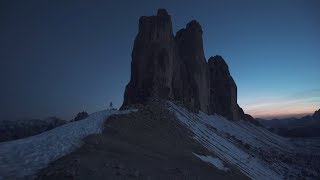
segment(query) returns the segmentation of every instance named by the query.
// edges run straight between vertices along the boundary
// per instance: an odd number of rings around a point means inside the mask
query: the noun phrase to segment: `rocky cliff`
[[[181,102],[195,112],[199,110],[211,114],[219,114],[233,120],[244,119],[252,119],[250,115],[245,115],[237,103],[237,88],[235,83],[229,72],[228,66],[221,56],[215,56],[210,58],[207,63],[204,55],[202,34],[203,32],[201,26],[197,21],[193,20],[188,23],[185,28],[178,31],[175,36],[173,35],[171,18],[165,9],[159,9],[156,16],[142,16],[139,21],[139,31],[135,39],[132,55],[131,70],[131,77],[130,81],[126,87],[122,109],[134,105],[140,105],[145,103],[150,99],[167,99]]]

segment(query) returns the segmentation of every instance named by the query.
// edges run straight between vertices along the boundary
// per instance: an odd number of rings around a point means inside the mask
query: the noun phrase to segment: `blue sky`
[[[175,32],[184,27],[186,23],[193,19],[197,20],[202,24],[205,54],[207,58],[217,54],[222,55],[228,64],[232,75],[238,85],[238,103],[243,107],[245,111],[257,117],[273,117],[311,113],[320,107],[320,79],[320,20],[320,1],[314,0],[304,1],[300,0],[262,1],[249,0],[189,1],[89,1],[0,1],[0,65],[1,69],[0,78],[2,83],[0,91],[0,118],[44,117],[54,115],[66,118],[71,118],[78,112],[83,110],[94,112],[106,108],[111,100],[117,108],[122,104],[124,89],[130,78],[130,57],[134,39],[138,29],[139,16],[155,14],[158,8],[166,8],[171,15]]]

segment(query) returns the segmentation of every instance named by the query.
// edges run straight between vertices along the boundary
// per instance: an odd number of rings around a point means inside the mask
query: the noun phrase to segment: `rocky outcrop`
[[[203,32],[201,26],[197,21],[193,20],[188,23],[185,28],[178,31],[175,36],[173,35],[171,18],[165,9],[159,9],[156,16],[142,16],[139,21],[139,31],[135,39],[132,55],[131,70],[131,77],[130,81],[126,87],[122,109],[131,106],[143,105],[151,99],[167,99],[181,102],[191,110],[196,111],[200,110],[210,114],[218,114],[233,120],[242,119],[253,119],[250,115],[245,115],[237,103],[237,88],[226,63],[221,56],[215,56],[210,58],[207,63],[204,55],[202,34]]]
[[[313,115],[312,116],[314,120],[316,120],[320,121],[320,109],[316,111],[315,111]]]
[[[73,121],[77,121],[87,118],[89,115],[87,112],[83,111],[81,112],[79,112],[73,120]]]

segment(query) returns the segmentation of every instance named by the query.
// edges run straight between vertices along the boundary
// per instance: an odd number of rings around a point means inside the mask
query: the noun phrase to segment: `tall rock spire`
[[[178,52],[181,63],[183,63],[185,67],[185,73],[181,76],[185,76],[185,82],[187,83],[184,87],[184,94],[188,94],[184,98],[184,103],[190,104],[196,108],[200,109],[203,111],[207,112],[208,104],[208,84],[207,65],[206,60],[204,55],[202,35],[202,29],[200,24],[195,20],[191,20],[186,26],[186,28],[182,29],[176,33],[176,37],[175,37],[178,49]]]
[[[172,31],[172,24],[170,15],[168,15],[167,11],[163,9],[159,9],[156,16],[142,16],[139,21],[139,31],[136,37],[131,57],[132,57],[131,68],[131,79],[125,90],[124,101],[123,105],[138,104],[143,104],[149,97],[168,98],[172,94],[171,89],[171,82],[174,70],[175,62],[177,58],[176,54],[174,38]]]
[[[210,57],[208,64],[204,55],[202,34],[203,34],[201,26],[197,21],[193,20],[188,23],[185,28],[178,31],[175,36],[173,35],[171,18],[165,9],[159,9],[157,15],[153,16],[142,16],[139,21],[139,31],[135,39],[132,55],[131,70],[131,77],[130,81],[126,87],[123,104],[122,108],[133,105],[146,103],[150,98],[167,99],[181,102],[194,111],[200,110],[210,114],[219,114],[233,120],[242,119],[246,119],[247,117],[237,103],[237,88],[235,82],[231,76],[227,65],[221,56]]]
[[[208,61],[209,71],[210,86],[209,87],[209,113],[212,114],[216,113],[226,117],[230,119],[239,119],[238,113],[237,96],[237,87],[233,79],[230,74],[228,66],[224,60],[221,56],[213,56],[215,57],[210,57]]]

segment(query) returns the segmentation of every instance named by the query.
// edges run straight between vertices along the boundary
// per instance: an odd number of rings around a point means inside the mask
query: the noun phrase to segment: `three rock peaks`
[[[218,114],[233,120],[252,118],[248,115],[245,115],[237,103],[237,87],[229,71],[228,66],[221,56],[210,57],[207,63],[204,55],[201,25],[195,20],[190,21],[185,27],[177,32],[175,36],[172,31],[172,25],[171,18],[165,9],[159,9],[156,16],[142,16],[139,21],[139,31],[135,39],[132,55],[131,70],[131,78],[126,88],[124,96],[123,108],[133,105],[146,103],[150,98],[165,99],[178,101],[195,111],[200,110],[209,114]]]

